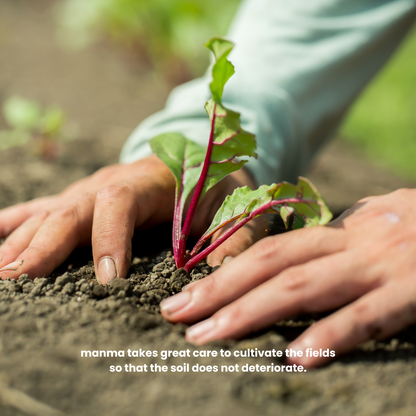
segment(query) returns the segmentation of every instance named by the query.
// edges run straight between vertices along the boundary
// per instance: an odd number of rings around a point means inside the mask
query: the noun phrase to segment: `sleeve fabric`
[[[416,20],[416,0],[291,0],[246,0],[241,4],[227,37],[237,45],[229,57],[237,71],[225,87],[223,101],[225,106],[242,114],[242,127],[256,135],[259,157],[246,165],[259,185],[283,180],[296,181],[298,174],[304,174],[317,150],[334,132],[354,99],[389,58]],[[126,142],[121,154],[121,161],[127,164],[152,154],[147,140],[163,132],[179,132],[204,146],[208,143],[210,124],[203,105],[210,97],[208,86],[212,75],[209,70],[205,76],[175,88],[169,97],[165,109],[144,120]]]

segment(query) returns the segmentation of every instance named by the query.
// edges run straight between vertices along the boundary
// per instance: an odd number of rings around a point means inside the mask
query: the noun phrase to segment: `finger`
[[[333,309],[353,300],[372,289],[378,282],[372,275],[363,276],[358,273],[362,265],[353,262],[355,253],[343,252],[312,261],[303,265],[290,268],[256,288],[216,313],[209,319],[190,328],[187,333],[188,340],[198,345],[217,339],[239,338],[249,333],[266,327],[280,320],[295,316],[301,313],[311,313]],[[342,266],[346,264],[350,265],[347,269]]]
[[[23,203],[0,210],[0,238],[4,238],[11,234],[11,233],[31,216],[40,211],[50,210],[56,203],[56,197],[42,197],[44,198],[39,198],[32,201]]]
[[[268,226],[267,217],[263,215],[251,221],[236,232],[208,256],[207,261],[211,266],[223,265],[225,258],[227,262],[235,257],[247,249],[262,238],[266,237],[268,233]],[[234,225],[230,223],[229,227],[225,227],[213,236],[212,241],[213,242],[220,238],[226,231]]]
[[[189,286],[187,290],[165,300],[161,304],[161,310],[166,319],[177,322],[193,322],[210,315],[222,307],[237,299],[257,286],[288,268],[292,266],[301,264],[342,250],[344,246],[344,241],[342,229],[322,227],[313,227],[262,239],[240,256],[204,279]]]
[[[131,241],[135,228],[145,223],[149,225],[156,222],[162,222],[171,218],[171,214],[173,210],[171,193],[166,190],[166,185],[156,183],[153,177],[142,175],[128,182],[120,182],[106,188],[98,193],[95,206],[92,240],[94,261],[97,277],[102,284],[106,284],[116,277],[125,278],[129,267],[131,258]]]
[[[125,277],[127,273],[131,259],[131,243],[138,214],[138,199],[135,190],[127,184],[121,183],[109,187],[99,193],[96,200],[94,212],[92,239],[94,262],[98,281],[104,285],[107,284],[116,277]]]
[[[315,350],[333,350],[337,356],[350,350],[359,344],[372,339],[380,340],[393,335],[408,326],[416,322],[416,308],[415,304],[416,292],[414,284],[408,285],[403,291],[403,283],[397,281],[372,291],[358,300],[326,318],[313,325],[287,348],[304,351],[308,348]],[[306,367],[315,367],[324,364],[335,357],[307,357],[305,356],[290,360]]]
[[[14,262],[17,258],[29,245],[34,236],[42,224],[49,214],[46,210],[29,218],[23,224],[10,234],[10,235],[0,247],[0,268],[4,265]]]
[[[0,275],[2,279],[9,278],[16,279],[22,274],[28,274],[30,278],[40,277],[49,275],[53,270],[63,262],[78,244],[84,244],[89,240],[91,233],[91,229],[94,198],[92,195],[85,195],[72,203],[73,204],[52,213],[47,217],[38,230],[30,243],[29,247],[19,255],[15,261],[5,266],[0,271]]]

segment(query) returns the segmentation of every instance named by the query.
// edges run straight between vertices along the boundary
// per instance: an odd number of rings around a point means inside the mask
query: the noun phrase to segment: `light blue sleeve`
[[[277,182],[283,180],[295,181],[298,174],[304,174],[317,150],[334,132],[351,104],[360,92],[391,55],[416,20],[416,0],[247,0],[242,3],[227,37],[237,44],[230,57],[237,71],[226,86],[223,99],[224,105],[242,114],[242,124],[245,129],[256,134],[259,158],[251,161],[246,165],[259,184]],[[196,142],[206,145],[209,134],[209,121],[204,109],[204,104],[209,98],[208,85],[211,77],[208,71],[205,76],[175,88],[167,101],[165,109],[148,118],[134,131],[122,150],[121,162],[128,163],[152,154],[147,140],[158,134],[171,131],[180,132]]]

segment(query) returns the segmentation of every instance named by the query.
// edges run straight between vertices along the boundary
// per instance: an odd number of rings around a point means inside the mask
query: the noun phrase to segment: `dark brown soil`
[[[282,364],[281,359],[249,358],[171,358],[165,361],[158,358],[81,358],[80,350],[195,350],[184,339],[185,325],[171,325],[160,316],[158,305],[160,300],[178,291],[188,280],[176,275],[170,251],[161,251],[169,246],[169,228],[162,227],[136,235],[133,246],[134,255],[128,280],[115,280],[107,289],[96,284],[89,248],[77,250],[51,277],[29,281],[23,276],[16,282],[0,282],[0,414],[5,416],[42,415],[159,415],[324,415],[333,416],[414,415],[416,379],[416,331],[411,328],[384,342],[369,342],[325,368],[298,374],[282,373],[110,373],[109,365],[142,364],[178,365],[182,363],[210,365],[255,364]],[[65,186],[107,164],[115,162],[124,139],[140,120],[162,106],[167,90],[160,86],[144,68],[128,67],[102,46],[74,55],[60,49],[54,44],[50,5],[54,1],[4,0],[0,3],[1,42],[0,47],[0,99],[15,93],[46,102],[57,102],[63,106],[71,119],[79,124],[82,139],[63,145],[58,161],[43,163],[24,148],[0,152],[0,208],[36,197],[60,191]],[[381,169],[370,165],[353,149],[338,140],[324,151],[311,176],[335,211],[340,211],[366,195],[384,193],[403,186],[413,186]],[[218,343],[205,348],[217,350],[282,349],[318,317],[314,316],[279,323],[265,331],[243,340]],[[204,277],[211,269],[202,265],[191,274],[193,280]]]

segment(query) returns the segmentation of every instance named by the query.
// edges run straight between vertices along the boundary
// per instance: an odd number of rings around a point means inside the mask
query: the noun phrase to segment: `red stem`
[[[202,171],[193,195],[190,206],[187,213],[179,242],[179,247],[176,260],[177,268],[184,267],[186,261],[185,257],[186,251],[186,241],[189,235],[193,218],[195,214],[204,185],[208,173],[213,147],[215,122],[216,114],[215,115],[216,108],[216,104],[214,104],[211,125],[211,129],[208,146],[204,162]]]
[[[220,224],[222,225],[217,227],[208,234],[201,237],[196,244],[193,249],[190,255],[192,257],[191,258],[196,255],[205,244],[208,239],[218,230],[235,221],[240,217],[235,217],[223,223]]]
[[[180,184],[180,189],[175,189],[175,204],[173,222],[173,228],[172,230],[173,234],[172,238],[173,242],[173,249],[174,253],[175,263],[178,264],[179,260],[179,255],[180,241],[182,221],[182,213],[183,215],[182,204],[183,181],[185,169],[185,161],[184,159],[182,169],[182,174]]]
[[[189,259],[187,263],[183,266],[185,270],[189,273],[198,263],[206,257],[220,245],[230,237],[243,226],[252,219],[259,215],[264,211],[276,205],[279,205],[290,202],[309,203],[315,202],[315,201],[296,199],[298,198],[289,198],[285,199],[279,200],[274,201],[274,200],[252,212],[251,214],[236,224],[231,228],[222,236],[198,254],[195,255]],[[223,227],[217,227],[214,231],[204,238],[203,243],[211,236],[213,232]],[[201,238],[195,247],[200,247],[204,244],[201,244]],[[225,223],[224,225],[229,224]]]
[[[231,236],[239,229],[254,217],[250,215],[228,230],[224,235],[219,238],[205,249],[196,255],[187,262],[184,267],[185,271],[189,273],[198,263],[206,257],[214,250]]]
[[[175,263],[178,264],[178,256],[180,236],[181,231],[182,215],[181,204],[181,200],[180,196],[178,199],[178,195],[179,193],[177,190],[175,200],[175,205],[173,221],[172,235],[173,245],[173,249],[174,253]]]
[[[191,257],[197,254],[202,247],[207,241],[214,233],[230,223],[237,220],[238,216],[231,219],[222,223],[211,231],[209,234],[204,235],[199,239],[191,253]],[[315,201],[296,199],[298,198],[287,198],[285,199],[275,200],[270,202],[264,209],[267,209],[273,206],[292,202],[293,203],[311,203]],[[239,217],[244,214],[243,212]]]

